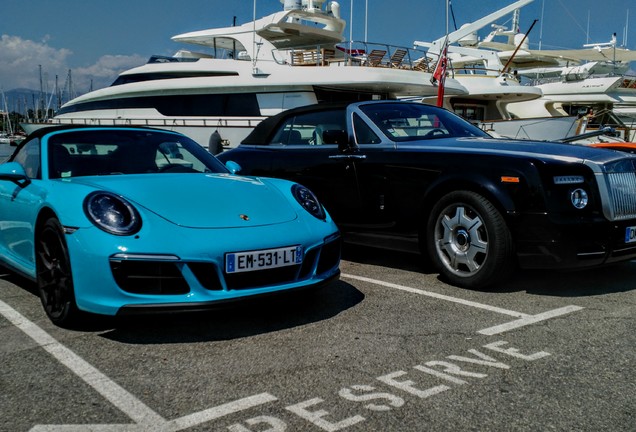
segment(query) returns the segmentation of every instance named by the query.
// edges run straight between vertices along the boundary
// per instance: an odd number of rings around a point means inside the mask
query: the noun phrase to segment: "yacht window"
[[[217,94],[181,96],[157,97],[154,103],[155,108],[162,114],[168,116],[260,116],[260,111],[255,93],[247,93],[245,94]]]
[[[458,105],[454,105],[454,112],[465,119],[471,121],[483,121],[485,118],[485,108],[481,106]]]
[[[129,74],[119,76],[111,85],[111,87],[126,84],[149,81],[172,79],[189,78],[212,77],[238,76],[238,72],[159,72],[157,73]]]
[[[121,98],[74,104],[60,109],[57,115],[88,111],[154,108],[164,116],[182,116],[186,117],[209,116],[261,116],[256,94],[252,93],[244,94],[212,94],[157,96]]]

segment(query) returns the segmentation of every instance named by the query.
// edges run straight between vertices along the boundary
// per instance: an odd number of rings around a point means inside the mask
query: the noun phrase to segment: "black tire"
[[[78,323],[81,313],[76,304],[74,290],[71,266],[64,234],[63,228],[58,220],[52,217],[46,220],[39,230],[36,240],[35,251],[38,292],[44,309],[50,320],[55,324],[62,327],[70,327]]]
[[[489,200],[475,192],[467,191],[456,191],[443,196],[433,208],[427,224],[425,241],[428,254],[443,278],[453,285],[472,289],[485,287],[505,278],[512,272],[515,264],[513,242],[510,232],[501,214]]]

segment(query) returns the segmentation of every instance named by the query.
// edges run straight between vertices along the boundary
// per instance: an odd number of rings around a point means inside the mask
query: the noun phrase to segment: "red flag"
[[[438,89],[437,106],[443,106],[444,86],[446,76],[446,72],[448,60],[448,39],[444,43],[440,56],[433,74],[432,81],[433,83],[438,82]]]

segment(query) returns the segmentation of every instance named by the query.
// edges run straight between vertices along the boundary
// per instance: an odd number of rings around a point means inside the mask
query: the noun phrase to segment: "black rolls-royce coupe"
[[[493,139],[483,131],[446,110],[424,104],[398,101],[374,101],[335,105],[317,105],[290,110],[265,120],[236,148],[220,154],[219,159],[240,164],[242,174],[285,178],[303,184],[314,192],[337,222],[346,240],[402,248],[407,245],[428,254],[445,279],[456,286],[478,288],[500,281],[518,264],[523,268],[554,268],[563,269],[603,265],[636,257],[636,157],[627,153],[558,143]]]

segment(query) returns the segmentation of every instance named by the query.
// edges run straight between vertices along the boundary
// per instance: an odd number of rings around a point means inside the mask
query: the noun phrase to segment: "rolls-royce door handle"
[[[330,154],[329,159],[334,159],[357,160],[361,160],[366,159],[367,156],[362,154],[339,154],[337,155],[331,155]]]

